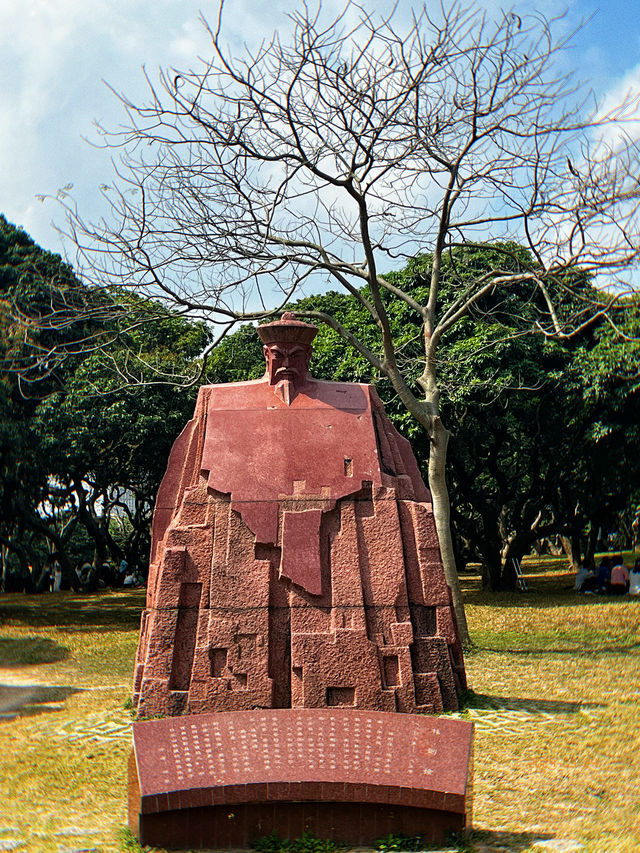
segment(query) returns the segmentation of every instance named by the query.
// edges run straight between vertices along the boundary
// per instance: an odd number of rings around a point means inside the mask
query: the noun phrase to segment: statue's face
[[[308,369],[311,353],[311,347],[302,345],[298,343],[274,343],[265,345],[263,349],[267,365],[267,373],[270,385],[274,385],[283,380],[289,380],[296,387],[302,386],[306,381],[308,374]]]

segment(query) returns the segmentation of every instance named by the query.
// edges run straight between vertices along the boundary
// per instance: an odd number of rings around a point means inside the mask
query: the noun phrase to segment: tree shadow
[[[497,696],[470,691],[464,698],[462,707],[472,709],[490,709],[510,711],[526,711],[532,713],[547,713],[566,714],[577,713],[584,707],[603,708],[607,707],[606,703],[580,701],[578,702],[544,699],[532,699],[526,698]]]
[[[566,606],[591,608],[595,606],[628,604],[631,600],[640,606],[640,596],[614,596],[603,593],[579,593],[574,589],[575,573],[568,572],[552,577],[541,575],[524,575],[528,586],[528,591],[491,591],[481,588],[479,576],[460,576],[465,604],[482,606],[536,608],[545,609]]]
[[[621,645],[567,645],[563,647],[555,645],[524,648],[495,647],[477,644],[466,653],[471,654],[478,652],[489,652],[503,654],[526,656],[542,656],[549,655],[560,656],[567,655],[587,657],[599,656],[610,654],[630,654],[640,649],[640,641]]]
[[[22,685],[10,685],[0,684],[0,721],[10,721],[19,716],[32,716],[43,713],[59,710],[62,703],[71,695],[82,692],[82,689],[64,686]]]
[[[93,631],[102,627],[112,632],[127,632],[139,629],[141,613],[144,606],[146,591],[142,589],[128,591],[118,591],[108,590],[90,594],[67,592],[33,595],[19,593],[0,596],[0,623],[7,623],[37,627],[63,627],[77,632]]]
[[[550,841],[555,837],[545,832],[536,833],[528,832],[513,832],[493,830],[473,830],[468,837],[468,841],[472,843],[477,842],[481,843],[483,852],[490,853],[494,851],[502,853],[506,851],[513,853],[529,850],[534,841]]]
[[[33,637],[26,637],[22,638],[0,638],[0,666],[9,668],[51,663],[67,659],[70,655],[69,649],[49,638]]]

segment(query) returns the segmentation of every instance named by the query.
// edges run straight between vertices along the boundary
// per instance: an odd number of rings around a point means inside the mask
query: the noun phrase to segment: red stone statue
[[[317,708],[339,705],[371,710],[430,713],[457,708],[457,695],[465,686],[465,672],[450,594],[444,575],[429,495],[408,442],[391,426],[373,386],[319,381],[309,376],[308,367],[316,328],[285,314],[282,320],[258,327],[268,367],[261,380],[201,387],[194,416],[175,443],[159,490],[154,517],[150,574],[135,671],[134,701],[141,717],[262,708]]]

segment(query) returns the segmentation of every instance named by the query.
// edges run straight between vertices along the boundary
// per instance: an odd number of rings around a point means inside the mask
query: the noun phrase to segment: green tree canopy
[[[631,505],[635,482],[639,483],[638,436],[638,302],[624,300],[613,314],[617,328],[604,318],[570,340],[559,341],[545,336],[523,333],[523,324],[535,325],[540,309],[534,288],[524,282],[504,291],[489,293],[448,334],[439,365],[443,415],[457,427],[451,438],[449,486],[452,497],[452,523],[457,553],[462,560],[479,560],[484,566],[486,584],[496,589],[515,585],[512,558],[521,559],[541,537],[560,534],[574,540],[576,550],[596,547],[585,535],[618,524],[621,512]],[[385,376],[372,370],[369,361],[328,326],[322,326],[314,343],[313,374],[322,379],[374,382],[396,427],[410,440],[424,472],[429,448],[422,426],[410,416]],[[525,249],[511,244],[462,249],[448,255],[442,269],[444,309],[455,299],[458,282],[481,276],[498,263],[533,263]],[[215,348],[208,370],[209,381],[224,382],[259,377],[265,368],[260,343],[253,327],[246,325]],[[375,347],[376,327],[359,302],[347,294],[333,292],[294,303],[291,308],[303,312],[313,309],[335,317],[370,347]],[[420,357],[422,327],[419,319],[405,303],[389,299],[388,310],[399,352],[409,374],[411,361]],[[431,258],[423,255],[389,278],[419,300],[424,296]],[[579,300],[580,290],[590,299],[589,277],[574,274],[571,286]]]
[[[97,566],[105,559],[125,556],[139,565],[147,561],[150,514],[171,444],[189,416],[196,387],[175,387],[174,376],[192,372],[210,337],[204,326],[186,321],[157,304],[120,294],[130,304],[121,314],[101,311],[106,301],[99,296],[95,314],[79,322],[76,303],[82,299],[85,308],[95,296],[60,258],[40,249],[25,232],[0,219],[0,303],[5,309],[0,318],[3,325],[3,370],[0,388],[0,461],[3,469],[0,490],[0,541],[24,568],[33,563],[35,579],[46,554],[52,552],[72,579],[72,562],[85,555],[74,549],[90,545]],[[116,542],[110,531],[115,517],[127,517],[128,538]],[[50,364],[42,355],[54,352]],[[36,321],[46,315],[47,322]]]
[[[354,330],[324,311],[307,315],[331,325],[392,384],[403,405],[429,438],[428,476],[445,573],[452,591],[463,643],[467,634],[450,531],[446,463],[449,430],[439,403],[443,397],[439,371],[452,330],[462,318],[490,300],[499,308],[525,287],[535,304],[535,321],[523,307],[522,328],[565,340],[610,306],[609,294],[581,289],[576,269],[605,274],[622,288],[633,288],[627,273],[638,261],[640,149],[619,127],[635,113],[640,96],[631,92],[619,103],[592,106],[590,94],[557,64],[568,44],[556,20],[505,11],[492,16],[480,5],[463,6],[453,3],[432,12],[424,4],[407,23],[396,9],[384,17],[355,4],[337,12],[303,5],[291,15],[292,31],[286,41],[276,33],[255,51],[232,48],[223,36],[224,5],[210,34],[210,55],[150,80],[146,100],[135,102],[121,95],[127,118],[107,140],[122,155],[114,185],[106,194],[114,215],[92,226],[69,208],[69,230],[97,280],[114,281],[221,325],[270,316],[315,283],[329,283],[358,299],[377,330],[372,347]],[[530,255],[497,253],[495,266],[457,280],[446,257],[489,240],[527,244]],[[432,259],[421,298],[398,286],[383,271],[423,250]],[[420,318],[420,358],[405,361],[405,332],[394,319],[404,311],[402,303]]]

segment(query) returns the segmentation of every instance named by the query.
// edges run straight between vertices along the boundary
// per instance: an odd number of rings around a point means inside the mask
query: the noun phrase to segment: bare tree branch
[[[214,28],[205,23],[211,40],[211,59],[188,70],[166,69],[155,83],[147,76],[148,100],[138,105],[119,93],[129,125],[104,140],[122,153],[114,186],[104,189],[112,209],[112,220],[89,226],[70,205],[69,231],[79,248],[79,261],[95,285],[132,291],[227,330],[234,320],[265,318],[305,291],[336,283],[360,302],[378,326],[379,348],[376,353],[334,319],[316,311],[305,312],[333,327],[390,380],[409,412],[425,426],[431,441],[430,480],[441,542],[447,537],[448,510],[443,471],[448,433],[439,416],[438,352],[452,327],[495,295],[528,281],[539,318],[534,332],[566,338],[610,311],[613,303],[634,290],[639,253],[640,149],[630,130],[640,102],[634,94],[604,112],[558,62],[568,42],[555,36],[558,21],[506,12],[493,21],[482,9],[455,4],[432,15],[422,6],[405,28],[393,13],[383,20],[353,2],[332,20],[306,6],[291,16],[293,33],[287,42],[276,35],[253,51],[233,56],[223,42],[225,10],[221,4]],[[528,246],[531,262],[459,281],[447,307],[442,308],[443,259],[456,248],[490,242]],[[388,314],[389,299],[401,299],[422,318],[424,343],[422,364],[400,368]],[[426,302],[381,273],[418,253],[431,255],[430,283]],[[598,286],[585,298],[584,281],[591,275]],[[444,554],[450,582],[455,574],[452,554]]]

